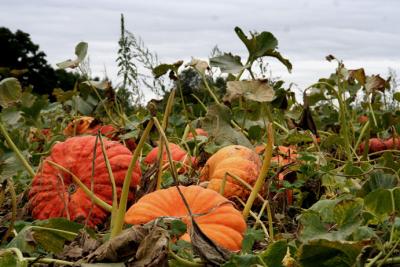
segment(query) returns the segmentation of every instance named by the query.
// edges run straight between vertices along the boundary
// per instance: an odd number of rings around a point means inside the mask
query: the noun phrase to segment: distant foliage
[[[65,90],[72,89],[79,75],[70,73],[60,69],[55,71],[47,62],[45,53],[39,50],[39,46],[33,43],[30,38],[30,35],[22,31],[18,30],[14,33],[7,28],[1,27],[0,30],[0,80],[9,77],[15,77],[19,79],[23,87],[32,86],[34,93],[45,95],[51,95],[54,88],[61,88]]]

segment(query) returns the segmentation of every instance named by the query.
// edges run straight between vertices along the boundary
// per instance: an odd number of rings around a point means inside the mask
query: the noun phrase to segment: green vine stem
[[[44,161],[55,167],[67,173],[71,176],[74,181],[89,197],[93,198],[93,202],[97,205],[109,212],[113,211],[112,210],[112,206],[97,196],[74,174],[70,171],[64,167],[54,162],[49,160]]]
[[[2,122],[0,122],[0,131],[6,140],[7,143],[16,155],[19,160],[22,164],[26,170],[32,178],[35,176],[35,172],[28,162],[14,143],[10,137]]]
[[[196,262],[190,261],[179,256],[176,253],[175,254],[169,246],[169,255],[176,260],[179,264],[179,266],[186,267],[201,267],[205,266],[204,264],[200,262]]]
[[[274,135],[273,124],[269,122],[268,127],[268,138],[266,148],[264,154],[264,158],[261,170],[254,186],[253,190],[252,190],[244,208],[243,212],[243,216],[246,221],[251,210],[251,208],[259,192],[260,192],[265,180],[271,162],[273,146],[274,142]]]
[[[133,171],[142,149],[146,139],[149,135],[150,131],[154,124],[153,120],[150,120],[147,125],[134,152],[133,156],[126,173],[123,185],[118,209],[116,217],[115,222],[111,231],[111,238],[115,237],[122,231],[124,223],[124,218],[126,211],[128,198],[132,176],[132,171]]]
[[[345,102],[342,97],[342,92],[341,87],[338,82],[338,92],[331,84],[324,82],[318,82],[313,84],[304,90],[306,90],[321,85],[328,89],[331,93],[336,96],[337,101],[338,99],[339,107],[339,111],[340,129],[342,136],[343,136],[346,155],[348,161],[352,162],[353,160],[351,148],[351,142],[349,133],[349,129],[351,128],[348,124],[348,120],[346,119],[347,115],[347,109],[345,103]]]
[[[74,266],[74,263],[72,262],[61,260],[49,258],[31,257],[26,257],[25,259],[21,251],[17,248],[8,248],[0,252],[0,257],[2,253],[9,252],[10,252],[15,254],[17,258],[17,266],[28,266],[28,262],[40,263],[49,264],[54,264],[66,266]]]
[[[357,150],[362,141],[362,140],[366,133],[370,125],[370,123],[371,122],[367,121],[362,128],[359,136],[354,147],[355,150]]]
[[[205,74],[203,74],[199,72],[202,78],[203,82],[206,87],[206,88],[210,94],[213,99],[214,99],[215,103],[220,104],[221,104],[217,97],[210,87],[206,79]]]
[[[107,155],[102,137],[99,131],[98,136],[100,141],[102,153],[105,161],[106,166],[109,176],[112,187],[112,194],[113,200],[112,204],[111,221],[111,228],[112,228],[115,222],[115,217],[117,213],[118,207],[118,199],[117,190],[115,182],[115,178],[112,171],[112,168]]]
[[[158,165],[157,180],[157,187],[155,188],[159,189],[161,188],[162,180],[162,171],[164,148],[164,140],[160,135],[159,144],[159,148],[157,157],[159,166]],[[169,116],[172,110],[174,98],[175,98],[175,90],[172,90],[168,98],[164,116],[163,115],[162,127],[164,131],[165,131],[168,125]]]

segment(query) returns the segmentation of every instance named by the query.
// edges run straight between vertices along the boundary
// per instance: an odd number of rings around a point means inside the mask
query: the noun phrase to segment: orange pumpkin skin
[[[246,224],[241,213],[233,207],[232,203],[215,191],[203,188],[199,186],[179,186],[194,216],[195,220],[201,229],[208,237],[219,245],[232,251],[240,251],[243,235],[246,229]],[[179,193],[176,187],[159,190],[146,195],[140,199],[137,203],[130,207],[125,216],[125,222],[132,225],[144,224],[162,216],[177,217],[181,218],[187,225],[189,231],[190,223],[190,217]],[[185,240],[190,241],[189,233],[187,233],[180,238]]]
[[[231,174],[239,177],[251,185],[254,185],[260,171],[262,163],[257,153],[246,147],[238,145],[233,145],[222,148],[208,159],[200,174],[200,181],[209,181],[208,188],[212,189],[219,192],[224,177],[227,172]],[[250,193],[248,189],[244,187],[241,183],[227,174],[224,192],[224,196],[230,198],[228,197],[236,196],[244,198]]]
[[[173,161],[180,162],[184,165],[189,165],[194,166],[196,165],[196,161],[195,157],[190,157],[186,151],[181,148],[177,145],[172,143],[169,143],[169,147],[172,158]],[[158,147],[154,147],[148,154],[144,159],[144,163],[148,165],[151,165],[157,162],[158,151],[159,149]],[[164,146],[163,153],[163,164],[168,163],[168,158],[167,153],[165,148]],[[186,168],[182,168],[180,172],[185,172]]]
[[[93,227],[104,222],[108,216],[108,212],[96,205],[93,205],[91,200],[78,185],[74,184],[72,178],[69,174],[58,169],[46,161],[52,161],[64,167],[77,176],[89,189],[91,189],[93,152],[95,145],[96,136],[79,136],[70,138],[64,142],[58,143],[52,148],[51,155],[45,159],[33,180],[29,195],[29,205],[33,218],[38,219],[46,219],[56,217],[69,217],[70,220],[83,222],[88,218],[88,225]],[[119,195],[121,191],[126,172],[132,158],[131,152],[124,146],[116,142],[103,139],[106,150],[114,176],[118,194]],[[106,202],[112,204],[112,187],[102,152],[99,140],[96,149],[95,165],[94,170],[93,183],[94,193]],[[134,196],[132,192],[141,179],[141,172],[138,161],[132,174],[131,191],[128,199],[132,200]]]

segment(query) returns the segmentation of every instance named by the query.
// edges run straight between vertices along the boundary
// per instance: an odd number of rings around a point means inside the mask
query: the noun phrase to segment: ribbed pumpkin
[[[187,171],[187,166],[194,166],[196,162],[195,157],[190,157],[187,152],[174,143],[169,143],[169,147],[173,161],[178,162],[185,166],[179,170],[184,173],[186,169]],[[160,149],[157,147],[155,147],[148,153],[144,160],[144,164],[151,165],[157,162],[158,150]],[[164,146],[163,153],[163,164],[169,163],[168,159],[167,154],[165,147]]]
[[[253,186],[259,174],[262,162],[261,161],[258,154],[246,147],[238,145],[230,145],[219,150],[208,159],[200,174],[200,181],[209,181],[208,188],[219,192],[225,175],[227,173],[237,176],[251,185]],[[245,197],[249,194],[249,190],[231,176],[227,175],[224,191],[224,196],[228,198],[234,196]]]
[[[58,143],[52,148],[50,156],[46,158],[33,179],[32,186],[29,193],[29,205],[34,219],[46,219],[56,217],[68,217],[72,220],[79,221],[85,221],[88,217],[88,225],[93,226],[103,223],[109,214],[100,207],[92,204],[90,197],[77,185],[73,181],[71,175],[60,170],[46,161],[52,161],[62,166],[78,177],[89,189],[91,189],[93,152],[95,147],[95,136],[80,136],[67,139],[65,142]],[[124,146],[116,142],[103,139],[107,154],[114,176],[118,194],[120,194],[126,172],[132,158],[131,152]],[[93,183],[94,193],[99,197],[110,204],[112,203],[112,187],[102,152],[99,140],[96,149],[95,165],[94,170]],[[141,171],[138,161],[132,174],[131,192],[129,198],[132,200],[134,196],[132,192],[135,186],[139,183],[141,176]]]
[[[201,230],[212,240],[219,245],[232,251],[237,251],[241,249],[241,245],[244,233],[246,229],[246,224],[241,213],[233,207],[232,203],[215,191],[203,188],[199,186],[187,186],[189,187],[180,186],[180,188]],[[162,216],[175,217],[181,218],[187,225],[189,231],[190,221],[187,210],[179,193],[176,187],[159,190],[146,195],[140,199],[137,203],[130,207],[125,216],[125,222],[133,225],[144,224]],[[180,238],[190,242],[190,235],[187,233]]]

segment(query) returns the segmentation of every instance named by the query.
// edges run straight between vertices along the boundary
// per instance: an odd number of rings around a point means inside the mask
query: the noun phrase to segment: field
[[[317,81],[303,91],[303,99],[297,99],[291,85],[268,75],[267,61],[276,59],[291,72],[292,64],[278,48],[278,41],[271,32],[246,33],[236,26],[235,33],[247,53],[247,58],[214,50],[211,59],[159,64],[156,56],[131,34],[125,31],[122,19],[117,63],[121,83],[114,86],[107,80],[91,78],[87,63],[88,43],[77,43],[74,59],[58,63],[57,77],[70,77],[73,82],[70,88],[61,82],[49,92],[39,92],[23,78],[31,69],[2,68],[0,86],[0,266],[94,266],[105,267],[134,266],[289,266],[400,266],[400,98],[395,75],[383,79],[380,75],[367,75],[363,68],[347,69],[344,62],[332,55],[325,57],[332,65],[332,74]],[[144,103],[144,93],[148,89],[161,97]],[[140,74],[135,61],[152,76]],[[43,75],[39,80],[45,83]]]

